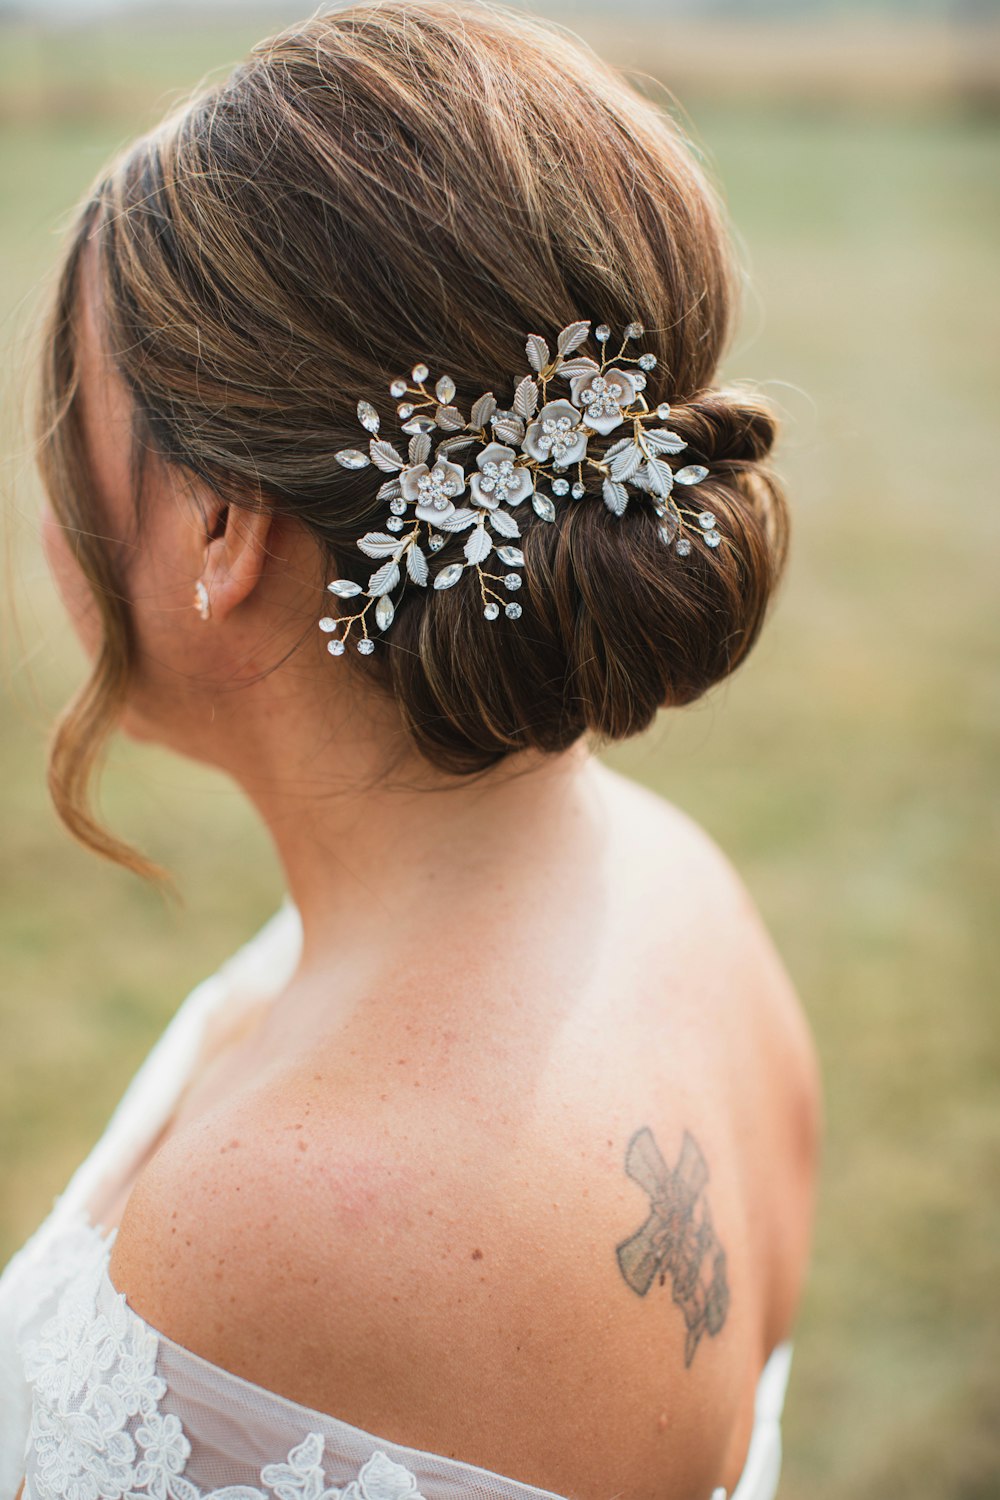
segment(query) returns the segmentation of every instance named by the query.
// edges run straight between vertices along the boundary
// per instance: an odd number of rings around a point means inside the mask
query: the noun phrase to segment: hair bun
[[[724,540],[715,550],[696,546],[683,558],[663,543],[660,521],[651,508],[634,504],[619,518],[590,496],[561,510],[556,524],[531,525],[523,538],[527,578],[519,596],[526,614],[516,631],[485,632],[478,628],[478,600],[455,592],[422,613],[410,650],[389,654],[395,691],[415,736],[432,758],[460,771],[476,770],[517,748],[564,749],[585,732],[604,742],[623,739],[648,728],[660,708],[690,704],[734,670],[749,652],[759,633],[785,562],[789,535],[787,508],[781,484],[766,461],[778,431],[778,417],[756,392],[708,389],[692,401],[671,405],[669,424],[688,440],[684,461],[707,463],[711,473],[681,500],[689,528],[706,509]]]
[[[707,389],[691,400],[671,403],[669,424],[684,436],[692,452],[713,469],[725,464],[753,465],[767,457],[775,442],[778,431],[777,419],[770,405],[753,390],[729,386]]]

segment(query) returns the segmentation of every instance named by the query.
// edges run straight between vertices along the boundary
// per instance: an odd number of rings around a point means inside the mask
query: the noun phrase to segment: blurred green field
[[[779,459],[796,511],[792,563],[771,622],[749,663],[712,695],[610,758],[668,795],[708,827],[744,874],[802,994],[822,1051],[827,1099],[827,1147],[813,1270],[800,1322],[787,1414],[783,1500],[993,1500],[1000,1495],[1000,1146],[997,987],[998,785],[996,416],[1000,335],[996,247],[1000,239],[1000,124],[986,113],[774,108],[680,95],[730,204],[751,282],[742,330],[722,375],[759,380],[786,414]],[[0,1260],[32,1229],[102,1126],[121,1090],[182,996],[271,913],[283,892],[275,858],[246,807],[220,778],[148,747],[116,745],[100,803],[110,824],[174,870],[188,898],[184,911],[73,845],[49,811],[43,776],[46,726],[82,671],[82,656],[46,577],[36,538],[37,491],[18,419],[38,282],[53,260],[60,220],[114,146],[155,116],[165,92],[238,55],[259,27],[157,39],[121,26],[61,53],[7,52],[5,83],[51,67],[51,106],[0,110],[0,334],[4,348],[3,470],[8,561],[0,789],[4,842],[0,912]]]

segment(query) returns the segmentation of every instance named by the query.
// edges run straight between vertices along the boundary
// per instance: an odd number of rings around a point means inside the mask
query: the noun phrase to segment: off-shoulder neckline
[[[482,1476],[495,1488],[501,1486],[527,1500],[528,1495],[540,1500],[570,1500],[567,1496],[470,1461],[414,1446],[355,1425],[336,1415],[310,1407],[212,1362],[153,1326],[129,1304],[126,1294],[115,1286],[109,1271],[110,1254],[117,1234],[117,1226],[108,1231],[95,1224],[80,1209],[79,1220],[103,1247],[100,1280],[101,1294],[116,1300],[127,1310],[127,1314],[154,1337],[160,1350],[167,1350],[175,1363],[200,1369],[237,1396],[248,1396],[294,1415],[304,1425],[322,1426],[324,1439],[335,1435],[354,1444],[389,1449],[396,1461],[411,1467],[407,1460],[443,1466],[457,1472]],[[758,1376],[755,1394],[755,1416],[744,1467],[727,1500],[738,1500],[741,1485],[751,1472],[755,1440],[762,1423],[780,1418],[793,1349],[792,1339],[786,1339],[773,1347]],[[714,1493],[725,1498],[725,1490]]]

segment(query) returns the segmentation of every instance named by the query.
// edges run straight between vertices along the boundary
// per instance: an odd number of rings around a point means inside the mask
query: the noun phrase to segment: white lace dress
[[[203,1030],[212,1013],[235,994],[250,1001],[278,990],[296,967],[301,941],[299,913],[287,898],[276,914],[216,972],[192,990],[135,1076],[103,1134],[45,1220],[0,1276],[0,1500],[13,1500],[23,1477],[25,1500],[286,1500],[528,1500],[562,1500],[548,1492],[478,1466],[398,1444],[302,1406],[211,1364],[159,1333],[135,1313],[107,1276],[114,1235],[91,1223],[85,1210],[99,1184],[119,1180],[144,1154],[170,1116],[197,1057]],[[787,1342],[774,1351],[759,1377],[753,1433],[743,1475],[730,1500],[773,1500],[781,1462],[780,1418],[791,1355]]]

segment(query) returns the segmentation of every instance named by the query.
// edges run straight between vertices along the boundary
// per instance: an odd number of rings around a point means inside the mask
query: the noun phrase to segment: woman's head
[[[173,682],[172,723],[183,725],[199,690],[193,590],[212,548],[243,568],[229,608],[275,621],[274,668],[292,655],[315,669],[311,692],[377,692],[395,705],[414,747],[445,773],[478,772],[523,749],[560,752],[586,734],[618,739],[647,727],[659,707],[690,703],[739,664],[756,638],[786,553],[787,517],[780,487],[765,465],[777,426],[757,395],[711,386],[732,327],[740,284],[717,195],[677,125],[560,29],[504,10],[446,0],[380,0],[321,16],[262,45],[221,86],[202,95],[125,153],[98,183],[71,238],[48,339],[41,458],[55,520],[69,530],[92,601],[93,677],[62,718],[52,749],[50,780],[60,813],[81,840],[141,867],[91,822],[83,804],[88,773],[104,736],[137,702],[155,655]],[[384,521],[370,470],[344,470],[334,454],[357,443],[357,398],[383,399],[387,378],[421,360],[454,376],[460,406],[522,370],[526,332],[546,334],[580,318],[622,327],[635,316],[645,325],[644,347],[657,355],[657,393],[688,446],[683,461],[710,467],[696,499],[714,512],[727,545],[677,562],[648,506],[613,517],[599,499],[563,507],[555,525],[529,517],[520,543],[528,559],[518,624],[486,624],[473,579],[447,591],[407,589],[383,649],[333,663],[315,626],[330,609],[327,579],[362,573],[356,538]],[[106,398],[130,443],[111,475],[87,438],[86,321],[102,351]],[[164,578],[156,528],[165,525],[171,578]],[[144,732],[163,734],[147,691]],[[287,591],[274,559],[293,556]],[[256,596],[269,581],[272,616]]]

